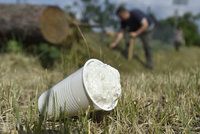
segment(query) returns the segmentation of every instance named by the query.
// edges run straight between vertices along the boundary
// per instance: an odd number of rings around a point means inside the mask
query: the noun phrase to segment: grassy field
[[[40,120],[37,105],[37,100],[40,94],[62,79],[71,72],[77,69],[79,65],[71,69],[70,63],[62,67],[65,62],[52,69],[46,69],[42,68],[37,58],[31,56],[26,54],[21,54],[5,53],[0,55],[0,129],[0,133],[12,133],[10,134],[27,133],[29,134],[34,133],[81,133],[98,134],[102,133],[119,134],[124,133],[128,134],[135,133],[141,134],[150,133],[164,133],[168,134],[179,133],[200,133],[200,63],[199,59],[200,55],[200,48],[190,47],[192,48],[183,48],[179,53],[171,49],[167,49],[155,50],[154,56],[155,62],[155,69],[152,71],[147,70],[135,60],[128,62],[116,51],[110,54],[107,49],[99,49],[100,51],[99,57],[107,63],[111,64],[120,70],[122,87],[123,94],[116,109],[108,113],[100,113],[96,116],[101,119],[89,116],[88,111],[77,118],[66,118],[58,121]],[[138,47],[138,53],[140,57],[142,52]],[[68,70],[63,70],[64,67],[68,67]],[[127,73],[126,69],[133,71]]]

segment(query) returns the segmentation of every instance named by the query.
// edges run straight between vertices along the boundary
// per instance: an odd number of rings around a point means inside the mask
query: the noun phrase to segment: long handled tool
[[[129,61],[132,60],[134,51],[133,51],[135,43],[135,38],[131,38],[129,43],[128,50],[128,59]]]

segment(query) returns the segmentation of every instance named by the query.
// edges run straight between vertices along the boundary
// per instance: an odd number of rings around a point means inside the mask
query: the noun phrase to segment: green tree
[[[198,30],[198,26],[195,22],[195,16],[194,16],[190,13],[185,13],[184,15],[178,18],[178,26],[182,28],[184,35],[187,47],[188,46],[195,45],[200,46],[200,35]],[[175,26],[176,18],[174,17],[171,17],[167,18],[168,19],[162,21],[162,24],[168,25]]]
[[[179,26],[182,27],[185,37],[186,43],[189,45],[196,45],[200,46],[200,35],[199,33],[197,24],[196,24],[194,19],[191,13],[187,13],[182,17],[180,19]]]

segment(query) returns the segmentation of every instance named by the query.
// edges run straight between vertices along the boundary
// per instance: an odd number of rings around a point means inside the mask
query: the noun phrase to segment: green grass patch
[[[46,69],[42,67],[37,57],[24,53],[4,53],[0,55],[0,116],[0,133],[61,133],[122,133],[172,133],[200,133],[200,97],[200,64],[199,60],[200,54],[200,48],[192,47],[188,48],[184,47],[177,53],[170,47],[160,49],[156,48],[154,54],[155,69],[152,72],[146,69],[135,59],[129,62],[124,58],[118,50],[113,51],[107,48],[106,43],[99,40],[93,35],[86,35],[89,46],[83,42],[73,46],[69,51],[68,49],[61,51],[61,59],[57,60],[55,66],[51,69]],[[55,121],[47,120],[42,120],[37,109],[37,100],[40,94],[83,65],[88,58],[97,58],[119,69],[121,73],[122,95],[116,108],[112,111],[108,113],[102,112],[92,116],[87,111],[76,118],[66,118]],[[138,42],[135,50],[140,58],[144,60],[143,52]],[[51,52],[55,50],[50,48]],[[42,49],[46,48],[45,44]],[[96,40],[90,39],[94,37]],[[90,55],[88,54],[88,47]]]

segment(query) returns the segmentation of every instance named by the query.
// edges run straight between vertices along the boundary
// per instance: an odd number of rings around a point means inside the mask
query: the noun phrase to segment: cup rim
[[[85,88],[85,90],[87,94],[91,100],[94,104],[95,106],[94,107],[98,106],[96,107],[98,108],[105,111],[109,111],[113,110],[116,106],[118,102],[118,100],[114,101],[114,103],[112,107],[108,108],[106,108],[98,104],[98,102],[96,102],[96,101],[92,96],[92,94],[88,91],[86,82],[85,77],[86,73],[85,75],[85,71],[89,63],[94,62],[98,62],[104,64],[103,62],[97,59],[91,59],[89,60],[84,64],[83,69],[83,84]]]

